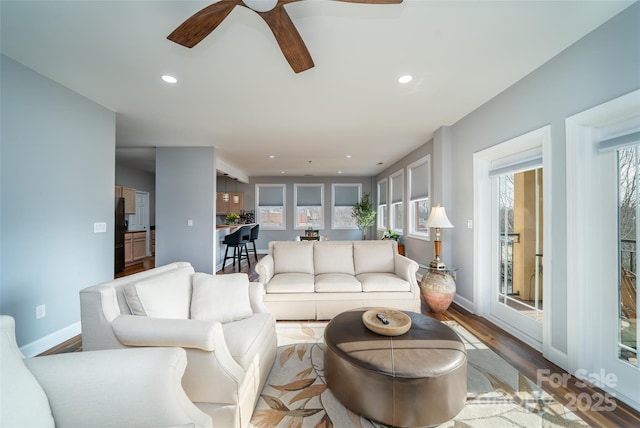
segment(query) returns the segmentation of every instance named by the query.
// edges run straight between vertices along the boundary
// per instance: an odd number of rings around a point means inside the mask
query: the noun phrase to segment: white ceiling
[[[221,25],[201,43],[189,50],[166,39],[167,35],[190,15],[215,1],[1,1],[1,47],[2,53],[117,113],[117,156],[129,156],[153,169],[149,156],[155,146],[214,146],[224,162],[253,176],[288,175],[333,175],[372,176],[429,140],[437,127],[453,124],[634,2],[617,0],[597,1],[457,1],[405,0],[401,5],[373,5],[324,0],[305,0],[285,6],[313,58],[316,67],[296,75],[290,68],[265,22],[248,8],[236,7]],[[415,80],[404,86],[396,81],[402,73],[411,73]],[[175,86],[164,83],[159,77],[169,73],[180,80]]]

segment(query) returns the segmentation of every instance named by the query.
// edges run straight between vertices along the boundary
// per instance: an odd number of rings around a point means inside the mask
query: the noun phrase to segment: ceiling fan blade
[[[277,6],[269,12],[257,12],[264,20],[270,28],[274,35],[285,57],[296,74],[314,67],[314,63],[310,54],[300,35],[285,9],[284,10],[283,5],[292,1],[284,0],[279,0]]]
[[[221,0],[200,10],[186,20],[171,33],[167,38],[172,41],[186,47],[191,48],[200,42],[216,28],[237,5],[242,5],[241,0]]]

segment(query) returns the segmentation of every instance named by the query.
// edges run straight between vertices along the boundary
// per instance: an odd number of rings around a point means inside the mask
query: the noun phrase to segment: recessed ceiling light
[[[403,75],[398,78],[398,82],[403,84],[408,83],[414,78],[412,76],[407,74],[408,75]]]
[[[270,159],[274,159],[277,157],[274,155],[268,155],[268,158]]]
[[[349,154],[345,156],[347,159],[353,158],[351,157],[353,156]]]
[[[161,77],[163,81],[174,84],[177,83],[177,79],[175,77],[168,75],[162,75]]]
[[[342,171],[340,170],[339,169],[338,174],[342,174]]]
[[[279,172],[282,174],[285,174],[285,171],[283,170]]]

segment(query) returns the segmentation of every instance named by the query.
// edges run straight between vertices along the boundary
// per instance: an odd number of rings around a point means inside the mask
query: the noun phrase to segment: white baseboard
[[[28,358],[36,356],[70,339],[80,334],[81,334],[81,324],[79,320],[78,322],[68,326],[35,341],[20,347],[21,352]]]
[[[454,302],[471,313],[474,314],[474,310],[475,306],[473,302],[457,294],[454,298]]]

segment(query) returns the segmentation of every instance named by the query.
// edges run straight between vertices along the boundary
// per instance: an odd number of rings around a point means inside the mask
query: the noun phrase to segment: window
[[[378,223],[377,228],[386,231],[388,226],[387,211],[387,180],[386,178],[378,182],[377,188],[378,192],[378,198],[377,215]]]
[[[403,183],[404,175],[402,170],[401,170],[390,177],[391,187],[390,191],[391,207],[391,221],[390,228],[395,232],[401,234],[403,233],[403,220],[404,216],[403,207]]]
[[[294,229],[324,229],[324,184],[294,184]]]
[[[358,227],[356,219],[352,215],[353,206],[357,204],[361,198],[362,188],[362,184],[332,184],[332,229],[357,229]]]
[[[256,216],[256,222],[260,224],[262,230],[285,230],[285,184],[256,184],[256,199],[257,203]]]
[[[429,190],[430,188],[430,157],[427,156],[408,166],[409,222],[409,234],[422,239],[429,239],[429,228],[424,226],[429,216],[430,206]]]

